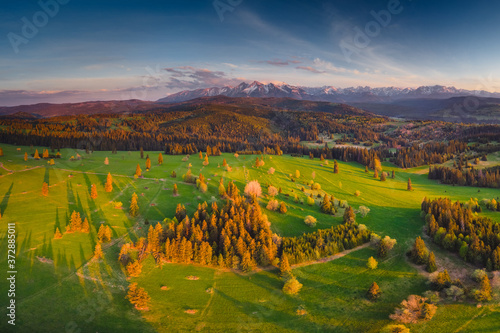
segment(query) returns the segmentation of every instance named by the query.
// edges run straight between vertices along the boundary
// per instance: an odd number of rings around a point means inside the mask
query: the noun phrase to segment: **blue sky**
[[[337,87],[362,86],[389,86],[410,87],[438,84],[462,88],[500,91],[498,58],[500,53],[499,21],[500,3],[483,1],[464,1],[389,0],[383,1],[272,1],[268,0],[146,1],[41,0],[47,4],[58,4],[58,13],[50,16],[39,12],[44,10],[36,0],[1,1],[0,23],[0,105],[31,104],[41,102],[72,102],[90,100],[127,99],[134,98],[154,100],[179,90],[238,84],[242,81],[283,82],[296,85],[315,86],[331,85]],[[23,30],[23,17],[29,24],[38,23],[37,32]],[[378,23],[372,12],[380,14]]]

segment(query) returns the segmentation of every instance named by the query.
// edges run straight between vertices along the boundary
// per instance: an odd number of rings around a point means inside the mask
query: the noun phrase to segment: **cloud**
[[[304,70],[307,71],[318,74],[322,74],[326,72],[324,71],[320,71],[310,66],[297,66],[296,69]]]
[[[213,71],[206,69],[189,66],[182,66],[180,67],[173,67],[164,69],[167,73],[167,78],[161,78],[163,86],[169,89],[186,89],[190,90],[218,86],[235,86],[246,80],[243,78],[228,77],[226,73],[222,71]]]
[[[275,60],[271,60],[259,61],[259,63],[265,63],[274,66],[287,66],[291,64],[297,64],[301,63],[301,61],[295,60],[287,60],[273,59]]]

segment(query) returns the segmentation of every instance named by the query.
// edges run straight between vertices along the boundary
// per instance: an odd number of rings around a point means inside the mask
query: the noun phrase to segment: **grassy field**
[[[16,332],[52,331],[57,332],[138,332],[171,332],[182,331],[231,332],[251,331],[264,332],[376,332],[391,322],[388,317],[396,305],[411,294],[420,294],[429,289],[426,276],[420,269],[408,263],[405,253],[416,236],[421,235],[423,225],[419,209],[422,198],[450,197],[454,200],[497,198],[499,190],[446,186],[427,179],[424,168],[402,170],[384,162],[384,171],[396,170],[396,178],[381,182],[359,164],[339,162],[340,174],[333,174],[333,160],[327,165],[319,160],[286,156],[265,156],[265,166],[254,168],[255,156],[234,156],[230,154],[209,158],[210,164],[204,167],[196,154],[184,163],[181,156],[164,156],[164,165],[157,165],[158,152],[144,152],[151,157],[152,169],[143,172],[144,178],[134,179],[133,175],[138,162],[145,171],[145,161],[138,152],[96,152],[89,154],[80,151],[81,161],[69,161],[78,152],[68,149],[61,150],[62,157],[51,167],[45,161],[23,160],[24,152],[33,153],[35,148],[2,145],[4,156],[0,158],[0,211],[0,248],[7,249],[7,223],[15,222],[17,234]],[[140,277],[128,280],[117,260],[120,244],[145,235],[147,228],[145,221],[155,223],[174,216],[176,204],[183,203],[191,214],[199,202],[218,200],[218,184],[221,177],[235,181],[241,191],[247,181],[257,179],[266,188],[267,183],[283,189],[278,199],[287,203],[288,211],[285,215],[263,209],[269,218],[273,231],[282,236],[294,236],[342,223],[341,212],[333,217],[320,213],[319,207],[293,202],[294,194],[305,200],[311,190],[301,191],[312,179],[312,171],[321,189],[338,199],[345,200],[356,209],[363,204],[371,210],[365,218],[358,216],[357,221],[379,234],[396,238],[398,243],[388,258],[379,263],[379,268],[373,271],[366,269],[366,260],[376,252],[368,247],[330,262],[295,268],[294,273],[304,286],[300,294],[293,297],[281,293],[283,283],[274,271],[265,270],[247,274],[191,265],[168,264],[157,268],[152,259],[147,259]],[[469,303],[440,303],[436,316],[430,322],[411,326],[412,332],[469,332],[473,326],[479,332],[500,331],[500,309],[497,300],[481,308]],[[153,297],[149,311],[138,312],[124,299],[129,282],[137,282]],[[55,228],[63,231],[73,210],[80,211],[90,221],[91,233],[65,234],[62,239],[53,239]],[[104,223],[113,228],[113,242],[104,246],[105,258],[99,261],[91,260],[98,227]],[[209,191],[203,195],[192,185],[183,183],[181,178],[190,163],[194,174],[202,173],[208,180]],[[439,262],[451,266],[453,272],[474,270],[459,259],[428,243],[436,253]],[[376,303],[366,301],[365,292],[374,280],[384,293]],[[132,219],[127,213],[131,195],[135,192],[139,195],[140,216]],[[103,191],[107,173],[113,174],[114,190],[110,194]],[[318,218],[317,228],[307,227],[303,221],[306,214]],[[90,198],[90,184],[96,184],[99,196],[94,200]],[[48,198],[40,195],[43,181],[50,185]],[[0,294],[6,295],[8,287],[6,280],[0,279]],[[0,332],[8,332],[12,329],[3,318],[0,324]],[[302,176],[293,183],[289,178],[297,169]],[[231,173],[221,167],[224,157],[232,168]],[[7,271],[6,255],[0,257],[0,267]],[[405,190],[408,177],[412,180],[414,191]],[[178,185],[180,196],[172,196],[173,183]],[[487,212],[490,217],[500,222],[500,213]],[[114,201],[122,201],[124,209],[114,209]],[[306,309],[307,315],[297,316],[297,309]],[[266,206],[268,199],[265,194],[261,199],[262,207]],[[1,297],[0,306],[5,309],[7,298]],[[185,278],[191,274],[200,278],[194,281]],[[267,173],[270,166],[276,170],[273,175]],[[169,177],[176,170],[177,178]],[[109,166],[103,163],[108,156]]]

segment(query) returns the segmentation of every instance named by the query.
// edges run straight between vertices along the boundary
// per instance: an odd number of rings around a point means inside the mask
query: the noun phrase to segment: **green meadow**
[[[184,161],[184,156],[163,155],[164,164],[157,164],[158,152],[143,152],[151,158],[152,167],[148,172],[139,152],[95,152],[88,154],[70,149],[61,149],[61,157],[51,166],[44,160],[24,159],[24,153],[32,154],[36,148],[41,153],[44,147],[21,147],[2,145],[4,156],[0,157],[0,253],[7,253],[7,223],[16,223],[16,328],[7,324],[3,313],[0,332],[48,332],[305,332],[377,332],[392,322],[389,318],[395,307],[410,294],[420,294],[430,289],[426,272],[408,262],[405,254],[417,236],[422,236],[423,221],[419,214],[422,198],[449,197],[454,200],[497,198],[500,194],[498,189],[446,186],[427,179],[426,167],[403,170],[384,162],[383,171],[396,171],[395,180],[389,176],[385,182],[373,178],[373,172],[365,173],[365,167],[359,164],[339,162],[340,174],[333,174],[333,161],[285,156],[264,156],[265,166],[254,168],[256,156],[224,154],[209,157],[209,165],[204,166],[197,154]],[[281,236],[295,236],[342,223],[342,211],[333,217],[320,212],[317,199],[314,206],[306,205],[306,195],[326,192],[340,200],[345,200],[356,210],[363,205],[371,210],[365,218],[358,215],[357,221],[381,236],[387,235],[397,240],[397,244],[387,258],[380,261],[377,270],[368,270],[366,260],[377,252],[369,247],[353,251],[332,261],[295,267],[293,273],[304,286],[296,297],[282,294],[283,281],[278,277],[276,269],[259,270],[248,274],[193,265],[168,264],[158,267],[149,256],[139,277],[128,279],[117,259],[121,244],[146,236],[148,226],[173,217],[177,203],[184,204],[190,215],[201,201],[223,203],[217,193],[221,176],[226,183],[232,179],[242,192],[247,181],[258,180],[264,189],[261,204],[274,232]],[[471,332],[500,332],[500,299],[496,299],[480,307],[470,302],[455,303],[444,301],[439,303],[437,313],[431,321],[409,326],[412,332]],[[455,256],[435,246],[426,239],[427,246],[435,252],[439,269],[448,268],[453,278],[476,269]],[[148,292],[152,299],[148,311],[137,311],[125,298],[127,285],[135,281]],[[65,233],[61,239],[53,239],[56,228],[63,232],[74,209],[87,218],[91,227],[90,233]],[[113,231],[113,240],[103,246],[105,257],[98,261],[92,259],[98,227],[102,224],[110,225]],[[285,214],[266,210],[268,184],[282,189],[277,199],[286,203],[288,210]],[[194,175],[201,173],[208,179],[208,191],[202,194],[194,185],[183,183],[182,178],[190,166]],[[364,294],[374,280],[380,287],[383,295],[377,302],[369,302]],[[129,216],[128,209],[133,192],[139,196],[140,215],[135,218]],[[104,186],[108,172],[113,176],[113,192],[105,193]],[[318,219],[317,227],[311,228],[303,223],[308,214]],[[322,189],[311,192],[307,187],[313,176]],[[9,284],[4,277],[0,281],[0,293],[6,296]],[[133,178],[137,163],[142,167],[144,178]],[[1,255],[0,268],[7,274],[7,256]],[[91,200],[89,187],[96,184],[98,197]],[[500,212],[484,212],[492,219],[500,222]],[[49,183],[49,196],[41,196],[43,182]],[[2,296],[0,305],[5,313],[7,298]],[[179,196],[172,196],[173,185],[178,185]],[[300,171],[300,177],[292,182],[289,177]],[[222,168],[224,158],[233,171]],[[407,191],[408,177],[415,190]],[[78,153],[81,160],[69,160]],[[122,203],[122,209],[115,208],[117,201]],[[177,178],[171,178],[172,170],[176,172]],[[274,174],[267,173],[272,166]],[[104,163],[107,156],[110,165]]]

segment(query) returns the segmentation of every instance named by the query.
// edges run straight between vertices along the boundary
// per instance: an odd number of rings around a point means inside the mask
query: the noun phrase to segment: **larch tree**
[[[142,169],[141,169],[139,164],[137,164],[135,175],[136,177],[140,177],[142,174]]]
[[[161,165],[163,164],[163,156],[161,152],[160,152],[158,156],[158,164]]]
[[[374,174],[374,178],[379,178],[379,174],[378,169],[375,169]]]
[[[112,177],[110,173],[108,173],[106,182],[105,187],[105,191],[108,192],[112,192],[113,188],[112,181]]]
[[[24,161],[28,161],[28,154],[29,153],[25,152],[24,157]]]
[[[225,167],[227,166],[227,162],[225,158],[224,157],[222,166]]]
[[[411,179],[412,178],[408,178],[407,190],[410,191],[414,190],[413,189]]]
[[[82,222],[81,217],[79,212],[73,211],[70,218],[70,229],[72,232],[79,231],[81,230],[82,226]]]
[[[288,256],[287,257],[286,253],[283,253],[280,259],[280,273],[281,277],[285,278],[289,278],[292,274],[292,271],[289,263]]]
[[[206,154],[204,159],[203,164],[205,166],[209,165],[208,154]]]
[[[81,232],[86,233],[90,232],[90,227],[87,217],[85,217],[83,223],[82,222]]]
[[[42,157],[45,159],[49,158],[49,153],[48,149],[45,149],[43,152]]]
[[[336,174],[340,173],[339,172],[339,166],[337,161],[335,159],[334,162],[334,168],[333,172]]]
[[[382,172],[380,178],[381,181],[386,181],[386,173],[384,172]]]
[[[202,151],[199,151],[199,159],[203,159],[203,156]]]
[[[0,157],[4,156],[3,148],[1,146],[0,149]]]
[[[47,183],[45,181],[42,186],[42,195],[44,196],[48,196],[49,192],[49,188]]]
[[[343,217],[343,219],[345,223],[350,222],[355,222],[356,217],[353,208],[350,206],[346,208]]]
[[[150,297],[147,292],[144,288],[138,287],[137,283],[133,283],[129,285],[129,289],[126,297],[135,308],[139,310],[146,309],[147,309],[150,301]]]
[[[295,178],[300,178],[300,171],[299,170],[295,170]]]
[[[147,171],[151,169],[151,161],[149,157],[149,155],[146,159],[146,169]]]
[[[287,212],[287,208],[285,202],[281,202],[280,205],[279,211],[281,214],[285,214]]]
[[[94,250],[94,258],[99,259],[103,258],[103,253],[102,248],[100,242],[97,242],[97,243]]]
[[[177,184],[174,184],[173,189],[173,196],[178,196],[178,189]]]
[[[144,152],[143,147],[140,147],[140,158],[143,159],[144,157]]]
[[[109,160],[107,156],[104,161],[104,165],[109,165]]]
[[[39,154],[37,149],[36,149],[34,154],[34,158],[35,160],[39,160],[40,158]]]
[[[129,210],[130,214],[132,217],[136,217],[138,214],[139,210],[138,201],[138,197],[136,193],[133,193],[130,205],[130,209]]]
[[[98,196],[97,189],[95,184],[92,184],[91,187],[91,193],[90,195],[92,199],[96,199]]]
[[[368,173],[369,172],[368,167],[369,166],[365,166],[365,173]]]
[[[55,232],[54,235],[54,239],[58,239],[62,238],[62,235],[58,227],[57,227]]]
[[[436,272],[437,268],[435,260],[435,256],[433,252],[430,252],[427,263],[426,267],[426,271],[430,273]]]
[[[367,295],[369,299],[373,301],[374,300],[378,299],[380,297],[381,293],[380,289],[377,283],[375,282],[373,282],[368,290]]]

